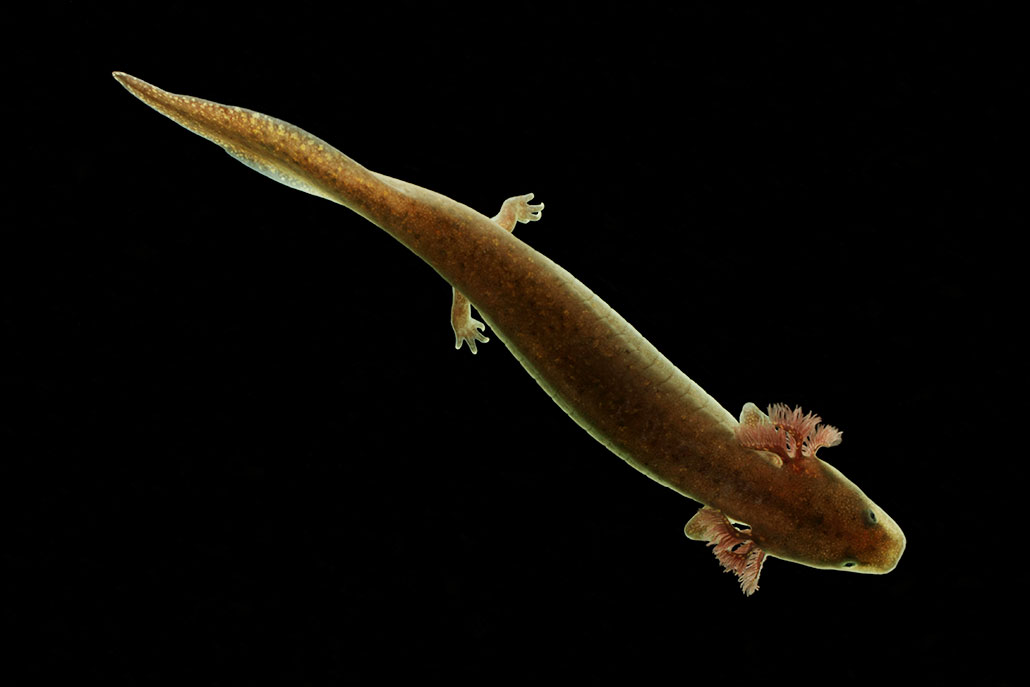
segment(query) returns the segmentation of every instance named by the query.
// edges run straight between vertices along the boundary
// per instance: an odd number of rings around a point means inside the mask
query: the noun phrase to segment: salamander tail
[[[114,78],[130,92],[146,104],[191,131],[222,147],[228,154],[252,169],[282,184],[339,203],[369,218],[376,193],[370,191],[383,186],[383,182],[365,168],[324,141],[285,121],[254,111],[185,95],[170,93],[123,72],[113,72]]]

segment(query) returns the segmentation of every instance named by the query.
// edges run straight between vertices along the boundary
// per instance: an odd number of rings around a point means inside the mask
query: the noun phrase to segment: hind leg
[[[455,335],[455,348],[460,350],[462,343],[466,343],[473,354],[477,353],[477,342],[486,342],[490,340],[482,332],[485,328],[485,324],[471,317],[471,303],[458,289],[453,289],[451,322]],[[491,219],[506,231],[513,232],[516,223],[526,223],[540,219],[544,204],[529,205],[529,201],[533,199],[534,194],[529,194],[509,198],[503,203],[499,213]]]
[[[529,201],[534,198],[534,194],[530,193],[525,195],[512,197],[505,200],[498,214],[491,219],[508,232],[513,232],[516,222],[527,223],[541,219],[544,204],[529,205]]]

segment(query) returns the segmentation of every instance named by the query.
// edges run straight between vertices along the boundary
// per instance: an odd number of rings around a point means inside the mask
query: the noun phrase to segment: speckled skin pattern
[[[767,554],[815,567],[884,573],[894,568],[906,544],[899,527],[837,470],[815,457],[800,470],[778,467],[760,452],[745,447],[735,438],[736,419],[668,360],[615,311],[568,272],[481,213],[432,191],[372,172],[328,144],[290,124],[256,112],[165,92],[127,74],[114,74],[121,84],[151,107],[219,145],[246,164],[279,181],[346,206],[388,232],[424,260],[471,301],[486,322],[547,393],[587,432],[631,465],[661,483],[752,527],[750,536]]]

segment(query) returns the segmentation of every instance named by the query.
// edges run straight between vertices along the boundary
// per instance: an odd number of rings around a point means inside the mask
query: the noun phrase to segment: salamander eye
[[[877,519],[875,511],[870,509],[865,512],[865,522],[867,526],[875,526],[877,523]]]
[[[856,566],[858,564],[854,561],[845,561],[842,565],[842,567],[847,568],[851,568]]]

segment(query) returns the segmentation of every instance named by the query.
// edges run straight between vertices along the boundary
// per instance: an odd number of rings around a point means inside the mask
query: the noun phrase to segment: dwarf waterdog
[[[754,593],[766,554],[817,568],[885,574],[894,568],[905,549],[905,537],[894,521],[841,473],[815,455],[820,447],[839,444],[841,434],[812,415],[774,404],[767,415],[748,403],[738,421],[670,362],[619,315],[568,272],[512,235],[515,223],[539,220],[544,205],[529,205],[532,194],[509,198],[493,220],[434,191],[372,172],[323,141],[290,124],[257,112],[163,91],[126,73],[114,72],[115,78],[139,99],[176,122],[215,143],[244,164],[284,184],[344,205],[382,228],[424,260],[455,288],[451,315],[458,348],[466,341],[474,354],[484,325],[471,317],[469,303],[548,394],[587,432],[639,471],[705,506],[685,526],[687,537],[709,541],[723,566],[737,575],[746,594]]]

